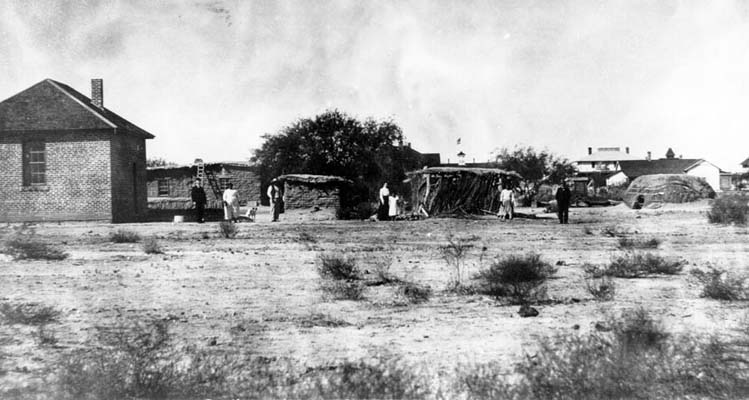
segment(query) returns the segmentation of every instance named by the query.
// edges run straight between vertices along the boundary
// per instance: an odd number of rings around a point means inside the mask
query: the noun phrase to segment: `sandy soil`
[[[660,209],[634,211],[624,207],[572,209],[570,225],[558,225],[553,215],[503,222],[489,216],[478,219],[434,219],[405,222],[316,221],[268,223],[267,210],[261,210],[256,223],[239,223],[239,235],[233,239],[220,238],[217,224],[120,224],[71,223],[35,225],[36,233],[71,254],[66,261],[14,261],[0,255],[0,302],[36,302],[56,306],[62,313],[59,322],[48,327],[59,341],[55,346],[40,346],[34,338],[34,327],[0,324],[0,395],[11,390],[32,390],[43,386],[51,365],[72,348],[86,347],[96,326],[115,326],[124,318],[170,318],[177,340],[207,346],[215,340],[216,348],[232,352],[250,350],[269,357],[287,357],[314,366],[364,356],[370,351],[383,349],[447,372],[459,362],[505,361],[509,368],[526,353],[532,353],[538,338],[574,329],[589,330],[599,321],[619,310],[642,305],[654,311],[673,332],[727,335],[745,318],[746,303],[728,303],[700,298],[700,288],[686,271],[710,264],[749,275],[749,229],[706,224],[707,202],[686,205],[670,205]],[[555,304],[538,306],[539,317],[519,318],[516,306],[502,305],[482,295],[460,296],[443,292],[452,272],[438,252],[450,233],[468,239],[474,245],[467,259],[467,276],[487,265],[491,259],[507,253],[536,251],[560,269],[547,290]],[[606,263],[618,252],[617,239],[600,232],[612,224],[636,237],[662,239],[658,254],[684,259],[689,263],[680,275],[618,281],[616,300],[604,303],[594,301],[585,289],[582,263]],[[362,269],[369,270],[382,258],[392,258],[392,274],[433,287],[436,295],[426,304],[405,306],[389,286],[368,287],[363,302],[324,300],[314,262],[319,251],[349,251],[359,258]],[[167,254],[146,255],[139,244],[114,244],[107,237],[119,228],[157,237]],[[343,327],[309,326],[316,313],[347,322]],[[302,240],[308,234],[314,241]]]

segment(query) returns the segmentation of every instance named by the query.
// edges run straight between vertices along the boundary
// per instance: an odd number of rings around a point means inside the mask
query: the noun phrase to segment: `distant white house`
[[[703,159],[686,159],[676,156],[673,150],[669,148],[664,158],[652,160],[650,151],[645,159],[639,159],[629,154],[629,147],[623,153],[616,147],[610,148],[599,148],[597,153],[592,153],[592,148],[587,149],[589,154],[576,162],[580,176],[585,176],[591,178],[591,184],[596,187],[621,185],[626,184],[642,175],[663,174],[686,174],[701,177],[717,192],[730,189],[732,174],[725,172],[715,165]],[[745,162],[749,167],[749,158]]]

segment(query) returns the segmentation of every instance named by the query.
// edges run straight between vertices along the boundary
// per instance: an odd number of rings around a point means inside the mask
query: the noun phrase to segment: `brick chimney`
[[[651,153],[649,150],[647,153],[647,158],[646,156],[647,161],[651,161]]]
[[[625,147],[625,151],[627,155],[628,154],[630,153],[630,149],[629,147]]]
[[[93,105],[100,109],[104,109],[103,102],[103,79],[91,79],[91,101]]]
[[[588,155],[591,155],[592,153],[592,147],[588,147]]]

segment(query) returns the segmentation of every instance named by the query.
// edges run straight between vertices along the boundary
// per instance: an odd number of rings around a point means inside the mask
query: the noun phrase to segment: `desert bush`
[[[237,235],[238,231],[237,227],[232,221],[228,221],[224,220],[219,222],[219,232],[223,237],[228,239],[233,238]]]
[[[162,254],[164,253],[163,249],[158,241],[155,237],[149,237],[144,240],[142,245],[143,251],[147,254]]]
[[[714,299],[732,301],[747,299],[747,289],[744,285],[746,279],[729,274],[724,270],[715,268],[711,266],[707,272],[697,269],[693,269],[689,272],[698,279],[703,286],[701,296]]]
[[[640,309],[626,312],[609,323],[613,326],[611,332],[597,332],[585,335],[563,335],[541,340],[539,350],[517,366],[516,370],[521,376],[519,383],[511,388],[508,398],[547,399],[636,399],[727,398],[742,398],[748,394],[749,387],[743,382],[747,372],[745,368],[739,368],[745,359],[737,358],[726,345],[715,340],[705,341],[695,337],[685,336],[674,337],[663,330],[659,322],[653,319],[648,312]]]
[[[447,265],[453,269],[452,275],[448,284],[448,288],[462,287],[464,280],[465,257],[466,258],[470,249],[474,246],[469,243],[470,239],[462,238],[458,238],[451,234],[447,235],[447,244],[439,248],[440,253]]]
[[[622,255],[614,257],[605,271],[606,275],[624,278],[637,278],[652,274],[674,275],[679,273],[683,267],[683,262],[679,260],[668,260],[661,256],[652,253],[632,252],[627,252]]]
[[[9,255],[15,260],[22,260],[26,259],[35,260],[46,260],[55,261],[62,260],[68,257],[68,254],[61,250],[38,238],[33,232],[26,234],[16,234],[9,238],[5,243],[5,248],[4,252]]]
[[[662,241],[657,238],[644,239],[640,239],[628,237],[620,237],[618,241],[619,247],[626,250],[629,249],[657,249]]]
[[[532,301],[541,299],[545,294],[545,281],[556,272],[555,268],[548,263],[542,260],[539,254],[532,253],[525,255],[510,255],[496,261],[487,269],[480,271],[476,277],[480,282],[483,293],[499,299],[503,297],[510,297],[513,304],[525,304]]]
[[[418,284],[413,282],[403,282],[399,284],[398,290],[398,294],[405,298],[409,303],[413,304],[417,304],[427,302],[430,298],[432,294],[432,290],[430,286]]]
[[[116,243],[134,243],[138,242],[142,239],[139,234],[135,232],[122,229],[120,229],[110,234],[110,241]]]
[[[354,257],[341,253],[320,253],[317,258],[317,265],[319,276],[325,279],[340,280],[359,280],[361,276],[356,260]]]
[[[321,282],[321,288],[324,294],[325,298],[336,300],[349,300],[358,301],[364,299],[364,292],[365,286],[361,281],[341,280],[325,280]]]
[[[396,356],[386,354],[353,361],[346,361],[332,367],[321,368],[309,374],[307,378],[309,383],[305,390],[297,393],[298,398],[325,399],[418,399],[431,398],[430,385],[424,374],[420,374],[415,367]]]
[[[613,300],[616,290],[616,283],[609,277],[604,275],[596,277],[592,275],[587,277],[586,278],[586,289],[596,300],[605,301]]]
[[[37,340],[38,344],[42,346],[53,345],[57,344],[58,340],[53,331],[49,329],[47,324],[41,324],[37,326],[37,330],[32,334]]]
[[[393,260],[390,254],[383,256],[374,258],[367,270],[372,276],[372,278],[368,279],[366,283],[369,286],[392,285],[397,285],[403,283],[401,279],[390,272],[390,268]]]
[[[230,364],[221,356],[213,355],[190,346],[178,347],[173,345],[168,323],[162,320],[126,324],[111,330],[100,330],[97,339],[98,347],[73,351],[61,360],[57,373],[58,392],[65,398],[78,399],[124,399],[137,398],[160,399],[172,398],[195,399],[216,396],[226,392],[226,381]]]
[[[301,231],[298,235],[298,241],[305,243],[317,243],[317,239],[312,235],[309,233],[305,231]]]
[[[39,326],[57,321],[60,315],[60,311],[51,306],[47,306],[36,303],[2,303],[0,306],[0,316],[5,324],[11,324],[35,325]]]
[[[713,200],[710,211],[707,214],[708,221],[711,223],[722,224],[726,224],[747,225],[747,214],[749,214],[749,196],[742,194],[731,194],[729,195],[724,195]]]

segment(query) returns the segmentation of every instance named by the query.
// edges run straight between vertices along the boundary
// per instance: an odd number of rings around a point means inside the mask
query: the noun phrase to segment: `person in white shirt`
[[[378,219],[382,221],[388,219],[389,209],[389,198],[390,194],[389,190],[387,186],[387,182],[385,182],[379,192],[379,200]]]
[[[390,220],[395,220],[395,218],[398,214],[398,208],[397,204],[399,199],[400,198],[396,195],[389,196],[388,212],[388,216]]]
[[[271,208],[272,222],[276,222],[279,220],[280,210],[280,206],[279,202],[280,198],[280,191],[277,179],[273,179],[267,189],[267,193],[270,203]]]
[[[224,206],[225,220],[229,221],[236,222],[239,215],[239,200],[237,191],[233,189],[233,184],[229,183],[226,190],[224,192],[222,197]]]
[[[514,209],[514,191],[510,189],[508,185],[504,185],[502,190],[500,193],[500,204],[501,202],[500,211],[498,217],[501,219],[513,219]]]

